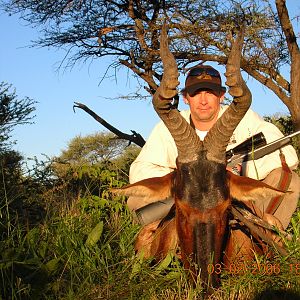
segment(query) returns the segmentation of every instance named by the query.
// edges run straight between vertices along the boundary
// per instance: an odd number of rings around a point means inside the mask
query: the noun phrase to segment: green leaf
[[[164,270],[169,266],[173,259],[174,255],[172,252],[168,253],[167,255],[159,264],[155,269],[155,273],[159,274],[160,272]]]
[[[45,258],[47,250],[48,250],[48,243],[44,241],[41,241],[40,246],[39,244],[38,251],[39,255],[43,258]]]
[[[99,240],[102,234],[103,230],[103,222],[101,221],[95,226],[88,236],[87,240],[86,241],[86,245],[89,246],[94,246]]]
[[[60,258],[55,258],[46,263],[45,267],[47,271],[48,274],[53,274],[57,270],[59,266]]]
[[[172,271],[170,272],[164,276],[165,280],[176,280],[180,278],[181,274],[181,272],[177,271]]]
[[[129,278],[131,279],[133,278],[140,272],[142,264],[144,258],[144,254],[142,250],[141,253],[140,251],[135,259],[134,264],[133,264],[131,273]]]
[[[26,234],[27,241],[31,244],[34,244],[35,245],[40,238],[40,232],[39,228],[36,227],[32,229]]]

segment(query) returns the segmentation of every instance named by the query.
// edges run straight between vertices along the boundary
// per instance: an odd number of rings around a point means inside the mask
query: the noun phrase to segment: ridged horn
[[[244,37],[244,27],[242,27],[238,34],[238,35],[234,42],[230,53],[228,57],[225,76],[226,76],[226,84],[229,88],[230,95],[233,96],[233,101],[227,109],[210,130],[204,140],[204,148],[208,150],[207,159],[223,163],[225,162],[225,158],[226,148],[233,133],[233,132],[250,107],[252,99],[251,93],[241,75],[240,66],[241,55]]]
[[[174,140],[178,151],[178,160],[182,162],[189,162],[197,159],[197,154],[202,147],[202,143],[196,133],[188,123],[177,110],[172,107],[172,100],[178,93],[176,89],[179,83],[178,79],[179,75],[176,61],[173,55],[169,50],[166,24],[164,23],[161,31],[160,44],[160,54],[163,64],[163,76],[160,85],[154,94],[152,102],[155,110],[168,129]]]

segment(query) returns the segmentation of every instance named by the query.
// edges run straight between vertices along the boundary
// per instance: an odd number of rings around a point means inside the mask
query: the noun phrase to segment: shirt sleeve
[[[130,183],[134,183],[141,180],[148,178],[156,177],[160,177],[165,175],[173,171],[176,167],[176,163],[177,151],[175,143],[171,135],[168,130],[163,123],[164,122],[159,122],[154,128],[142,149],[140,153],[136,159],[132,164],[130,168],[129,177]]]

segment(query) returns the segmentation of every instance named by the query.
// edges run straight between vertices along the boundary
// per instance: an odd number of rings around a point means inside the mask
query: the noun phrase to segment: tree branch
[[[134,134],[129,135],[122,132],[118,130],[118,129],[111,125],[102,118],[99,116],[85,105],[81,103],[77,102],[74,102],[73,109],[75,113],[75,108],[79,108],[83,110],[89,114],[91,116],[98,122],[108,129],[110,131],[116,135],[121,139],[124,139],[129,141],[129,145],[132,142],[141,147],[145,144],[145,140],[144,139],[141,135],[136,132],[132,130],[130,131]]]
[[[153,79],[154,78],[147,74],[146,74],[137,68],[136,64],[133,64],[126,60],[120,59],[119,62],[131,70],[140,77],[149,85],[150,89],[153,89],[154,91],[157,89],[157,85]]]
[[[289,107],[292,117],[293,122],[295,126],[295,130],[300,129],[300,118],[299,114],[300,106],[300,91],[299,87],[300,81],[300,71],[299,73],[300,65],[300,54],[299,47],[297,43],[297,39],[293,29],[292,23],[291,23],[285,1],[283,0],[276,0],[276,6],[281,26],[286,38],[286,42],[289,50],[291,63],[291,69],[290,74],[291,80],[291,104],[287,107]],[[300,145],[300,139],[299,142]]]
[[[276,0],[276,6],[280,22],[281,23],[282,29],[285,35],[288,48],[291,56],[295,55],[293,54],[295,53],[299,53],[299,49],[297,43],[296,37],[291,23],[290,20],[287,8],[284,0]]]

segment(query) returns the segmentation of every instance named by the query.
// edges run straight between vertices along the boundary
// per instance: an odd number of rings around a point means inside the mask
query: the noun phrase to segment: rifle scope
[[[266,145],[266,140],[264,134],[261,132],[252,136],[243,142],[232,149],[226,151],[226,158],[227,160],[231,158],[234,155],[240,155],[245,154],[249,152],[253,149],[256,149],[262,146]]]

